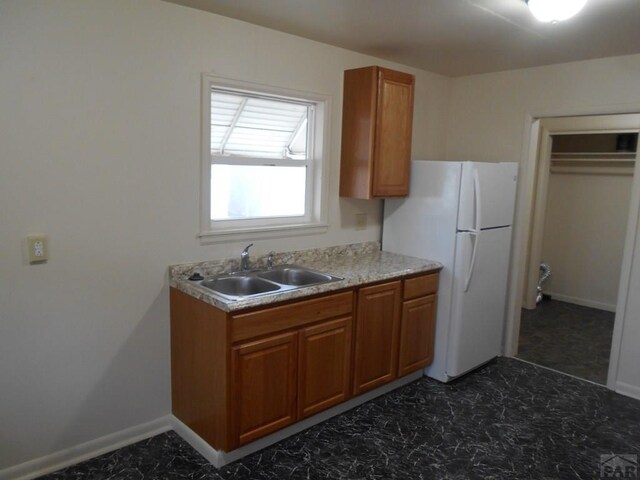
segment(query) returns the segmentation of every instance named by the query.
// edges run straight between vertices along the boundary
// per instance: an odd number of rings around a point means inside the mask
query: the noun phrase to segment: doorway
[[[622,259],[617,280],[609,281],[615,288],[613,307],[608,309],[598,304],[579,305],[570,294],[556,295],[556,299],[563,303],[558,307],[598,310],[583,310],[594,324],[598,320],[588,313],[602,313],[613,317],[613,333],[595,333],[605,347],[604,357],[610,351],[606,375],[608,388],[615,388],[621,342],[631,275],[631,266],[636,238],[640,200],[640,176],[633,166],[637,159],[637,152],[616,152],[608,158],[597,159],[598,164],[582,152],[572,152],[573,147],[562,152],[562,143],[572,135],[611,134],[616,140],[618,135],[637,135],[640,130],[640,114],[621,114],[533,119],[528,159],[521,165],[518,206],[511,274],[512,281],[509,296],[505,349],[507,354],[518,356],[521,327],[524,333],[527,312],[533,310],[536,304],[537,286],[544,249],[544,234],[550,193],[555,188],[552,176],[576,176],[580,168],[582,176],[593,175],[587,171],[594,168],[632,169],[632,174],[625,174],[631,182],[631,190],[626,205],[628,212],[623,222]],[[568,313],[565,308],[547,309],[550,317],[568,318],[579,315],[574,312]],[[551,335],[556,339],[568,336],[562,333]],[[556,148],[556,158],[551,158],[555,139]],[[553,289],[562,285],[559,275]],[[580,343],[575,339],[569,340],[572,345]],[[602,368],[600,376],[596,381],[603,382]],[[571,169],[571,173],[561,172],[566,168]],[[563,326],[570,329],[568,320]],[[615,156],[623,153],[627,158]],[[625,147],[623,142],[617,147]],[[560,266],[562,272],[567,268]]]
[[[537,286],[531,283],[523,294],[526,300],[521,313],[521,325],[518,348],[519,358],[601,384],[606,384],[628,216],[638,137],[637,133],[608,132],[604,133],[575,133],[551,135],[551,151],[548,175],[544,225],[541,235],[542,245]],[[536,268],[531,261],[528,268]]]

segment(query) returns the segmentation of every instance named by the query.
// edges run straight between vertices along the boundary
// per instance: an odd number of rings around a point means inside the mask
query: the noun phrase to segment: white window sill
[[[313,223],[315,224],[291,225],[281,225],[269,227],[262,227],[235,229],[228,229],[217,231],[211,231],[201,232],[198,236],[202,245],[240,241],[248,241],[256,239],[263,239],[282,238],[289,237],[293,235],[311,235],[325,233],[328,229],[328,225],[324,223]]]

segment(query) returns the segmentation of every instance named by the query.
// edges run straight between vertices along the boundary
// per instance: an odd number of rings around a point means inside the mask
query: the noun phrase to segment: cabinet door
[[[412,131],[413,105],[413,89],[414,79],[412,75],[381,68],[378,75],[378,89],[373,183],[373,196],[380,197],[407,196],[409,189],[409,183]]]
[[[367,199],[372,198],[373,168],[376,116],[378,68],[374,66],[345,71],[344,78],[343,109],[340,172],[340,196]]]
[[[297,333],[293,332],[270,337],[232,347],[232,363],[234,387],[233,410],[234,426],[236,446],[245,444],[290,424],[296,420],[297,361]]]
[[[356,395],[384,384],[396,378],[398,355],[398,332],[401,302],[401,281],[397,281],[360,289],[358,293],[356,331],[354,386],[354,391]]]
[[[436,306],[436,296],[433,295],[403,302],[400,334],[399,361],[398,373],[402,376],[425,367],[431,363],[433,359],[434,329]]]
[[[350,316],[303,329],[299,334],[299,364],[298,410],[299,418],[307,417],[349,399],[350,390],[351,338],[352,320]]]

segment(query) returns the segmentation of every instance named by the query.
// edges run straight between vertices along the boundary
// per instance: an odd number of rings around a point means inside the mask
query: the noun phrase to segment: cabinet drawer
[[[353,292],[349,291],[305,301],[293,301],[293,303],[239,315],[232,316],[231,323],[231,334],[232,342],[235,342],[279,331],[288,329],[323,320],[351,314],[353,307]]]
[[[406,300],[436,293],[438,288],[438,273],[429,274],[408,279],[404,281],[403,299]]]

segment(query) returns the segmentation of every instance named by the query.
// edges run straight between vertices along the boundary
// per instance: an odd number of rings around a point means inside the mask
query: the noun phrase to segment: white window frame
[[[211,74],[202,74],[202,140],[200,230],[199,237],[203,243],[210,243],[260,238],[274,238],[299,234],[321,233],[327,231],[327,194],[328,164],[330,123],[330,97],[326,95],[258,84],[219,77]],[[277,163],[270,159],[245,157],[216,157],[211,154],[211,88],[219,88],[279,99],[312,103],[314,113],[308,120],[309,137],[307,148],[307,160],[277,160],[278,165],[307,166],[307,178],[305,208],[305,215],[293,217],[274,217],[212,221],[211,216],[211,164],[216,163],[243,165],[262,165]]]

